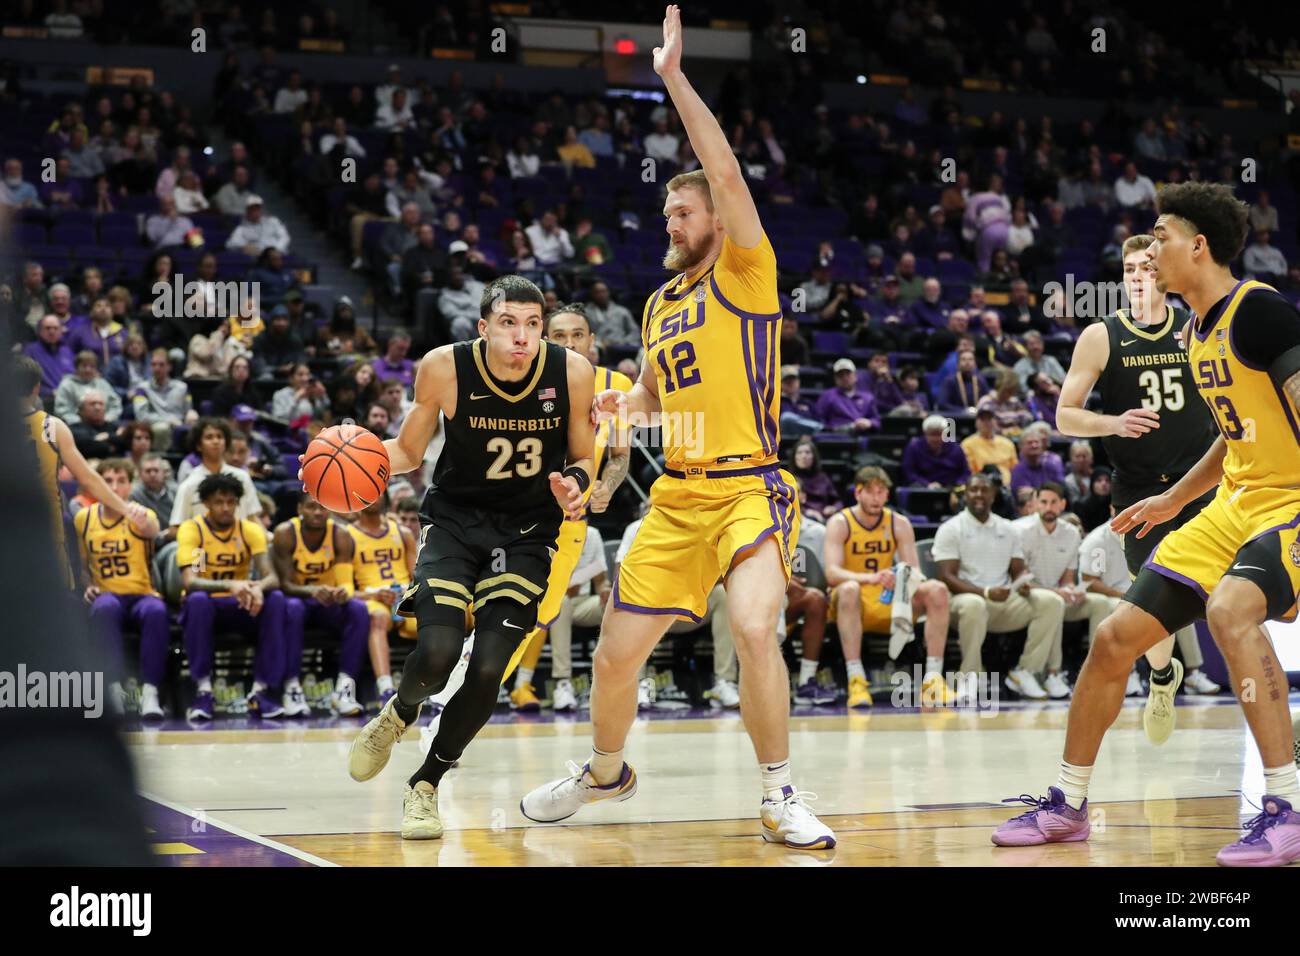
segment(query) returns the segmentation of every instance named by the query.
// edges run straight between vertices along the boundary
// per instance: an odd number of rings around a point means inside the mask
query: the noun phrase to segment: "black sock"
[[[428,782],[437,790],[443,775],[454,766],[455,760],[447,760],[437,755],[431,750],[425,762],[408,781],[409,786],[414,787],[417,782],[422,780]]]
[[[419,705],[405,705],[398,696],[394,701],[394,713],[401,719],[404,724],[409,725],[416,720],[419,710]]]
[[[1169,684],[1173,681],[1174,675],[1174,669],[1171,662],[1159,670],[1152,668],[1150,674],[1150,682],[1157,685],[1164,686]]]

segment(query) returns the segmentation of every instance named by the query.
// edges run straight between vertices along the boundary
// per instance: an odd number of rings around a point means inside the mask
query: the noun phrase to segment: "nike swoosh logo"
[[[1234,564],[1232,569],[1249,570],[1260,570],[1262,571],[1267,570],[1261,567],[1253,566],[1245,566],[1238,564]]]
[[[527,534],[539,526],[535,523],[534,525],[522,530],[520,533],[523,534]]]
[[[519,626],[511,624],[506,618],[504,621],[504,626],[509,627],[516,629],[523,630],[523,628]]]
[[[1139,340],[1122,340],[1120,344],[1123,347],[1133,344]]]
[[[477,400],[484,399],[490,397],[489,395],[480,395],[471,393],[470,398],[472,400]]]

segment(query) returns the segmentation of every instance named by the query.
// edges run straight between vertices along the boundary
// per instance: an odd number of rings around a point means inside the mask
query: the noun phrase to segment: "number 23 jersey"
[[[775,254],[765,233],[755,247],[744,250],[726,236],[714,266],[693,277],[681,273],[652,294],[643,312],[642,333],[645,357],[657,374],[665,457],[669,464],[713,463],[721,459],[765,464],[775,460],[778,448],[780,311]]]

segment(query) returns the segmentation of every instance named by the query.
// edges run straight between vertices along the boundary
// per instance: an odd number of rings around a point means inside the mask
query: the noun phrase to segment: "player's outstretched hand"
[[[582,494],[575,479],[571,477],[567,477],[558,472],[553,472],[548,475],[552,491],[557,501],[568,517],[575,520],[580,519],[583,513],[582,500]]]
[[[596,393],[593,399],[591,418],[593,426],[598,426],[602,422],[621,415],[626,408],[627,396],[625,392],[617,389],[608,389]]]
[[[1133,408],[1116,417],[1116,435],[1125,438],[1136,438],[1160,427],[1158,413],[1145,408]]]
[[[1142,538],[1156,525],[1172,519],[1182,508],[1166,493],[1143,499],[1125,509],[1113,518],[1110,524],[1113,531],[1121,535],[1136,527],[1141,526],[1135,537]]]
[[[666,7],[663,23],[663,45],[653,49],[653,66],[656,74],[663,76],[667,73],[680,69],[682,46],[682,36],[680,16],[680,8],[676,5],[670,5]]]
[[[301,484],[302,482],[302,491],[307,491],[306,486],[304,482],[302,465],[306,455],[299,455],[298,459],[300,466],[296,476]]]

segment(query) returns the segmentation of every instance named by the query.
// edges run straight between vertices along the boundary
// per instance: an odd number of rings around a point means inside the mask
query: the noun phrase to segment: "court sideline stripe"
[[[139,795],[162,806],[195,819],[202,819],[205,823],[234,835],[320,867],[338,867],[336,863],[256,834],[230,823],[210,818],[206,812],[171,801],[140,789]]]

